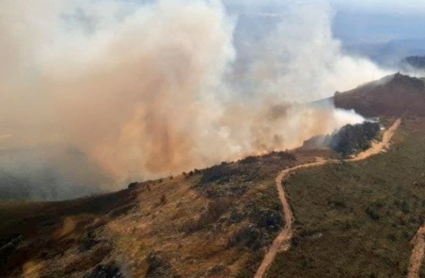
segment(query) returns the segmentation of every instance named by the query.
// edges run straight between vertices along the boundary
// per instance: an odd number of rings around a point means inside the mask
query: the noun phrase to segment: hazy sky
[[[318,6],[317,10],[324,6],[329,6],[332,16],[332,32],[334,37],[340,40],[348,50],[371,58],[379,63],[387,59],[397,60],[410,55],[423,55],[425,51],[425,33],[425,0],[391,0],[387,1],[377,0],[268,0],[261,1],[247,0],[223,0],[230,12],[239,15],[238,30],[243,28],[243,37],[252,37],[256,40],[269,29],[273,28],[274,24],[287,17],[296,6]],[[374,45],[372,49],[369,45]]]
[[[425,1],[421,0],[385,0],[387,1],[379,0],[330,0],[326,1],[322,0],[295,0],[301,4],[307,4],[321,2],[327,2],[337,9],[362,11],[367,12],[373,11],[374,12],[386,12],[409,13],[420,13],[425,14]],[[282,0],[265,0],[261,1],[251,0],[224,0],[225,3],[231,5],[254,6],[280,6],[286,3],[292,3],[295,1]]]
[[[368,12],[370,11],[374,12],[391,13],[404,13],[425,14],[425,1],[421,0],[388,0],[384,1],[380,0],[359,0],[361,1],[353,0],[331,0],[330,3],[335,7],[340,9],[344,9],[360,11]]]

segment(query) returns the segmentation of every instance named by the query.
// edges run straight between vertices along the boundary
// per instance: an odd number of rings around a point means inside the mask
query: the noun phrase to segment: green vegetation
[[[267,277],[356,277],[405,277],[412,248],[410,241],[423,221],[425,208],[425,119],[406,119],[394,138],[395,142],[387,153],[376,156],[360,162],[338,164],[300,170],[285,183],[289,194],[296,221],[296,231],[291,250],[278,255],[269,272]]]
[[[334,150],[340,153],[345,157],[349,156],[356,153],[363,151],[367,149],[371,146],[371,141],[376,138],[379,133],[380,129],[379,123],[365,122],[357,125],[347,125],[343,127],[337,132],[330,137],[328,145]]]

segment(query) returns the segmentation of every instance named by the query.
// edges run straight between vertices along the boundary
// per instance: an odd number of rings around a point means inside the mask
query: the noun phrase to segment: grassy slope
[[[376,156],[364,161],[353,163],[327,166],[299,171],[287,181],[287,188],[296,218],[297,237],[294,241],[294,246],[288,253],[279,254],[267,277],[405,277],[412,246],[409,242],[421,224],[425,210],[425,119],[405,119],[394,138],[395,142],[387,153]]]
[[[92,270],[96,265],[114,263],[125,273],[137,277],[170,277],[177,275],[181,277],[230,277],[244,269],[254,270],[262,255],[261,249],[272,241],[281,225],[270,228],[268,221],[278,220],[281,213],[281,206],[277,196],[274,181],[275,177],[283,168],[310,161],[321,153],[297,153],[297,159],[293,160],[275,154],[220,166],[217,179],[214,171],[202,170],[190,175],[138,184],[133,190],[125,190],[115,193],[65,202],[49,203],[0,203],[0,277],[81,277]],[[10,235],[15,243],[6,250],[1,248],[11,242]],[[157,258],[152,261],[153,254]]]
[[[132,269],[132,274],[138,277],[157,277],[155,271],[150,270],[146,262],[151,253],[160,253],[171,266],[171,273],[183,277],[232,277],[242,269],[253,267],[251,263],[261,251],[256,246],[268,245],[276,235],[279,228],[269,230],[258,222],[259,211],[280,215],[281,206],[276,193],[274,179],[279,170],[313,159],[310,153],[292,160],[273,154],[242,162],[224,164],[214,167],[219,169],[217,176],[207,169],[199,171],[190,176],[181,176],[154,186],[150,191],[143,190],[139,195],[140,209],[108,224],[108,233],[113,234],[116,244],[115,257],[126,262],[126,267]],[[235,241],[235,236],[248,227],[253,227],[253,231],[261,231],[258,238],[249,233],[240,236]],[[166,204],[158,205],[158,201],[163,194],[167,199]],[[209,208],[211,204],[218,204],[219,213]],[[169,274],[161,277],[172,277]],[[233,240],[233,244],[228,243]]]

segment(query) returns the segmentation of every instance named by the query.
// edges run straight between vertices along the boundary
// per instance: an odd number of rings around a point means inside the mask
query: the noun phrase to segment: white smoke
[[[294,4],[287,4],[285,12],[277,26],[264,41],[260,42],[256,47],[256,52],[258,56],[253,63],[247,78],[251,80],[257,79],[256,84],[268,95],[272,95],[277,99],[287,101],[309,101],[328,97],[337,90],[342,91],[350,90],[363,83],[377,79],[389,74],[384,71],[367,59],[350,56],[342,51],[341,42],[332,36],[332,23],[333,13],[328,3],[324,1],[317,1],[307,4],[298,4],[295,0]]]
[[[294,6],[288,16],[283,19],[271,36],[257,46],[257,57],[251,57],[250,65],[240,82],[248,80],[252,87],[249,98],[242,86],[230,86],[228,80],[234,80],[233,62],[238,54],[234,48],[233,35],[237,18],[229,16],[220,1],[194,0],[162,0],[146,3],[138,3],[116,0],[103,1],[75,0],[39,0],[35,2],[18,1],[0,1],[0,58],[2,62],[0,69],[0,133],[14,135],[1,141],[5,148],[65,145],[78,149],[88,157],[110,175],[110,183],[116,185],[125,181],[178,173],[253,154],[297,147],[306,139],[319,134],[329,133],[345,124],[361,122],[361,117],[330,108],[287,103],[297,101],[309,101],[331,95],[334,91],[347,89],[371,79],[371,71],[377,76],[384,74],[368,61],[350,57],[342,53],[339,42],[332,38],[330,28],[331,14],[326,5],[317,7]]]

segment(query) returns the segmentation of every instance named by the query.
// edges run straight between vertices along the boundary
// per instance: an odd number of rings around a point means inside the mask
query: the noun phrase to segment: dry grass
[[[15,203],[1,204],[0,217],[0,236],[4,243],[10,242],[10,236],[15,234],[23,237],[8,255],[0,253],[0,259],[5,267],[0,270],[0,277],[17,277],[35,275],[41,277],[81,277],[93,270],[99,264],[117,264],[123,273],[133,277],[152,277],[176,275],[182,277],[235,277],[244,269],[253,267],[263,252],[262,248],[267,246],[277,234],[279,226],[268,226],[269,222],[282,224],[281,209],[274,183],[275,176],[284,168],[315,160],[316,152],[297,152],[293,154],[277,153],[232,163],[228,163],[206,170],[196,170],[190,174],[132,185],[130,189],[114,193],[71,201],[52,203]],[[23,240],[30,243],[24,246]]]

